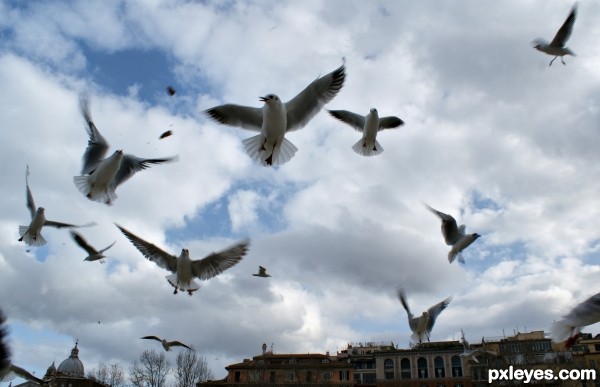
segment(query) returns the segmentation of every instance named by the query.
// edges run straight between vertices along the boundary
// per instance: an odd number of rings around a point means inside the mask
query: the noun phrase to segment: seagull
[[[561,342],[566,341],[567,347],[570,347],[576,340],[580,332],[582,327],[590,325],[600,321],[600,293],[599,293],[592,296],[586,300],[574,307],[568,314],[564,315],[562,319],[553,323],[551,330],[551,337],[554,342]]]
[[[220,252],[214,252],[202,259],[198,260],[190,260],[188,249],[183,248],[179,257],[177,257],[165,252],[156,246],[143,240],[117,224],[115,224],[121,231],[142,254],[148,259],[154,262],[159,266],[172,272],[173,274],[166,277],[168,282],[175,288],[174,294],[177,294],[179,290],[187,291],[190,296],[201,287],[194,281],[194,277],[204,281],[212,278],[240,262],[243,257],[247,252],[250,242],[249,240],[242,241]]]
[[[27,371],[22,368],[12,364],[10,357],[11,357],[11,351],[6,342],[8,335],[8,331],[5,325],[5,317],[0,310],[0,383],[4,382],[8,382],[12,380],[16,377],[19,377],[34,383],[40,384],[44,383],[41,379],[37,378]]]
[[[223,124],[260,132],[260,134],[243,140],[244,147],[248,155],[255,161],[266,166],[271,166],[284,164],[292,158],[298,149],[284,137],[286,133],[304,127],[319,111],[323,106],[334,98],[342,87],[345,77],[345,68],[343,63],[339,68],[324,76],[316,79],[290,101],[283,103],[277,94],[269,94],[258,99],[264,103],[263,108],[257,108],[232,104],[227,104],[214,107],[205,111],[209,117]]]
[[[67,228],[86,227],[94,225],[96,223],[91,223],[81,226],[64,223],[48,220],[45,217],[45,210],[42,206],[36,209],[32,193],[28,184],[29,168],[27,165],[26,172],[26,196],[27,200],[26,204],[31,216],[31,220],[28,226],[19,225],[19,233],[20,237],[18,241],[22,241],[31,246],[44,246],[47,242],[41,234],[41,231],[44,226],[49,226],[57,228]]]
[[[576,55],[568,48],[564,46],[571,35],[577,12],[577,3],[572,8],[569,15],[556,34],[553,40],[549,43],[540,38],[533,41],[534,48],[550,55],[554,55],[554,58],[550,62],[550,67],[555,59],[560,56],[561,61],[565,66],[566,64],[563,59],[563,56],[568,55]]]
[[[89,101],[84,97],[80,97],[80,104],[81,112],[88,126],[87,130],[89,137],[88,145],[83,157],[83,165],[80,176],[74,176],[73,180],[78,190],[91,200],[111,205],[117,197],[115,191],[117,187],[131,177],[137,172],[147,168],[151,165],[175,160],[176,157],[145,159],[129,154],[124,154],[122,150],[117,150],[107,158],[103,158],[110,146],[100,133],[92,120],[89,108]]]
[[[458,227],[456,220],[450,215],[437,210],[424,203],[427,209],[438,216],[441,220],[441,230],[446,244],[452,247],[448,254],[448,259],[451,264],[458,256],[459,262],[465,264],[465,260],[460,253],[482,235],[476,234],[478,233],[465,234],[465,230],[466,226],[463,224]]]
[[[99,251],[87,243],[87,242],[82,235],[75,231],[71,230],[71,235],[74,241],[89,254],[83,261],[93,261],[100,260],[100,263],[104,263],[105,256],[102,254],[114,245],[116,241],[111,244],[103,249],[99,250]]]
[[[422,343],[424,337],[430,342],[430,334],[433,328],[435,321],[438,316],[448,305],[452,301],[452,296],[451,296],[431,307],[426,311],[424,311],[420,317],[414,317],[410,310],[406,300],[405,292],[403,288],[399,288],[397,293],[401,303],[407,313],[408,317],[409,326],[412,332],[411,339],[411,343]]]
[[[162,339],[156,336],[145,336],[140,339],[150,339],[155,340],[161,342],[163,347],[166,351],[170,351],[172,346],[181,346],[191,350],[193,349],[187,345],[182,343],[179,341],[167,341],[166,339]]]
[[[253,276],[262,277],[271,277],[271,275],[267,274],[266,270],[267,269],[259,265],[259,272],[255,274],[253,274]]]
[[[463,329],[461,327],[461,339],[463,346],[463,352],[460,356],[467,360],[471,360],[476,363],[480,363],[476,356],[484,355],[485,354],[490,355],[497,356],[497,353],[493,351],[489,351],[481,349],[482,348],[471,349],[469,342],[466,340]],[[483,343],[483,338],[482,341]]]
[[[366,117],[346,110],[329,110],[330,115],[348,124],[358,131],[362,133],[362,139],[353,145],[352,149],[357,153],[364,156],[370,156],[377,155],[383,152],[383,148],[376,139],[378,132],[384,129],[399,127],[405,123],[400,118],[393,116],[383,117],[379,118],[377,109],[371,108],[369,113]]]

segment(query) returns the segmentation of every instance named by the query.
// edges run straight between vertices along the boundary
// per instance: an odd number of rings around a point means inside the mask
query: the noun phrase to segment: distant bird
[[[549,43],[543,39],[539,38],[534,40],[533,44],[536,49],[550,55],[554,56],[549,65],[550,67],[555,59],[560,56],[561,61],[565,66],[566,64],[563,59],[563,56],[568,55],[576,55],[568,48],[564,46],[571,35],[577,12],[577,3],[572,8],[569,15],[556,34],[553,40]]]
[[[163,139],[172,135],[172,130],[168,130],[164,132],[160,135],[159,139]]]
[[[420,317],[414,317],[409,308],[406,298],[405,292],[403,288],[399,288],[397,293],[401,303],[407,313],[409,326],[412,332],[411,339],[411,343],[422,343],[425,337],[430,342],[430,335],[437,317],[448,305],[453,300],[451,296],[431,307],[426,311],[424,311]]]
[[[177,294],[179,290],[187,291],[190,296],[201,287],[193,279],[207,280],[214,277],[224,271],[239,263],[248,250],[250,240],[245,240],[234,245],[220,252],[214,252],[202,259],[198,260],[190,260],[188,249],[183,248],[179,257],[177,257],[165,252],[156,246],[143,240],[117,224],[116,225],[121,231],[142,254],[148,259],[154,262],[159,266],[172,272],[173,274],[166,277],[168,282],[175,288],[174,294]]]
[[[174,96],[176,93],[176,91],[174,87],[170,86],[167,87],[167,92],[169,96]]]
[[[57,228],[66,228],[85,227],[94,225],[94,223],[90,223],[81,226],[48,220],[45,217],[45,210],[42,206],[36,209],[33,197],[28,182],[29,172],[29,168],[27,165],[26,172],[26,205],[29,210],[31,216],[31,220],[29,226],[19,226],[19,233],[20,237],[17,241],[24,241],[27,245],[34,246],[41,246],[46,244],[47,242],[41,234],[41,231],[44,226],[49,226]]]
[[[377,155],[383,152],[383,148],[376,139],[378,132],[384,129],[399,127],[405,123],[399,118],[394,116],[383,117],[379,118],[377,109],[371,108],[369,113],[366,117],[346,110],[329,110],[330,115],[351,126],[358,131],[362,133],[362,138],[351,147],[357,153],[364,156],[370,156]]]
[[[165,350],[166,351],[170,351],[172,346],[181,346],[191,350],[192,348],[187,345],[184,344],[179,341],[167,341],[166,339],[162,339],[156,336],[145,336],[140,339],[150,339],[155,340],[161,342],[162,345]]]
[[[271,275],[267,274],[266,270],[267,269],[259,265],[259,272],[255,274],[253,274],[253,276],[262,277],[271,277]]]
[[[5,325],[5,318],[2,312],[0,310],[0,383],[10,381],[16,377],[19,377],[34,383],[40,384],[44,383],[41,379],[37,378],[27,371],[11,363],[11,352],[6,341],[8,337],[8,331]]]
[[[71,230],[71,235],[74,241],[89,254],[83,261],[93,261],[100,260],[100,263],[104,263],[105,256],[102,254],[114,245],[116,241],[111,244],[103,249],[99,250],[99,251],[87,243],[87,242],[82,235],[75,231]]]
[[[459,262],[464,264],[465,260],[462,256],[461,252],[482,235],[476,234],[478,233],[466,234],[465,233],[466,226],[464,224],[457,226],[456,220],[450,215],[437,210],[424,203],[425,207],[441,219],[441,230],[446,244],[452,247],[448,254],[448,259],[451,264],[458,256]]]
[[[551,328],[551,337],[554,342],[561,342],[566,341],[567,347],[570,347],[576,340],[580,332],[582,327],[594,324],[600,321],[600,293],[597,293],[576,306],[567,314],[563,316],[561,320],[554,322]]]
[[[283,164],[291,159],[298,149],[284,137],[286,133],[304,127],[320,110],[323,106],[334,98],[342,87],[345,77],[345,67],[343,65],[332,72],[314,81],[295,97],[284,104],[276,94],[269,94],[259,99],[265,103],[263,107],[259,108],[230,104],[221,105],[207,110],[204,112],[213,119],[223,124],[260,132],[259,135],[242,140],[244,147],[248,155],[255,161],[261,164],[270,166]]]
[[[83,157],[83,166],[81,172],[82,176],[74,176],[74,182],[79,191],[89,199],[111,205],[117,197],[115,191],[117,187],[131,177],[137,172],[147,168],[151,165],[175,160],[176,157],[145,159],[128,154],[124,154],[122,150],[117,150],[109,158],[104,158],[109,146],[108,142],[103,138],[92,120],[89,108],[89,101],[84,96],[80,100],[81,112],[87,124],[87,129],[89,137],[88,145]]]

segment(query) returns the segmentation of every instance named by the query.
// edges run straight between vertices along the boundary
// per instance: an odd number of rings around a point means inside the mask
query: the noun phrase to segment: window
[[[372,384],[376,383],[376,374],[374,373],[367,373],[363,374],[363,383],[368,384]]]
[[[345,370],[341,370],[340,372],[339,370],[339,379],[340,381],[344,381],[349,380],[349,371]]]
[[[240,382],[240,373],[239,371],[235,371],[235,377],[234,375],[235,382]]]
[[[323,380],[326,381],[330,381],[332,379],[332,375],[330,371],[324,371],[322,375]]]
[[[394,379],[394,363],[392,359],[386,359],[384,362],[384,377],[386,380],[390,380]]]
[[[428,378],[427,360],[425,358],[421,357],[417,360],[418,376],[420,378]]]
[[[296,364],[297,362],[297,360],[295,359],[290,359],[289,362],[289,364]]]
[[[308,382],[312,382],[312,371],[306,371],[306,381]]]
[[[275,383],[276,381],[276,375],[275,371],[271,371],[270,374],[270,383]]]
[[[250,381],[255,382],[257,382],[261,381],[261,372],[259,371],[251,371],[250,374]]]
[[[287,372],[286,375],[286,381],[289,382],[294,382],[295,378],[295,373],[293,372]]]
[[[440,378],[444,378],[445,376],[445,370],[443,358],[439,356],[438,356],[434,358],[435,377]]]
[[[403,358],[400,363],[401,373],[401,379],[410,379],[411,377],[411,369],[410,360],[407,358]]]
[[[458,356],[453,356],[451,359],[452,371],[452,376],[455,377],[463,377],[461,360]]]

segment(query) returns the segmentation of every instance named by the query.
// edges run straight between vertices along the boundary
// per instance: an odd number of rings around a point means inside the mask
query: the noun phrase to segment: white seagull
[[[34,383],[39,384],[43,383],[42,379],[37,378],[27,371],[11,363],[11,351],[6,342],[8,335],[7,327],[5,325],[5,317],[0,310],[0,383],[4,382],[8,382],[12,380],[16,377],[19,377]]]
[[[31,246],[44,246],[47,242],[41,234],[41,231],[44,226],[49,226],[57,228],[66,228],[85,227],[95,225],[95,223],[90,223],[80,226],[48,220],[45,217],[45,210],[42,206],[36,209],[33,197],[28,182],[29,172],[29,168],[27,165],[26,172],[26,196],[27,200],[26,204],[31,216],[31,220],[28,226],[19,225],[19,233],[20,237],[17,241],[22,241]]]
[[[411,343],[421,343],[425,338],[430,342],[430,335],[437,317],[448,305],[452,301],[452,296],[451,296],[431,307],[426,311],[424,311],[420,317],[414,317],[409,308],[406,298],[405,292],[403,288],[398,288],[397,293],[401,303],[407,313],[409,326],[412,332],[411,339]]]
[[[224,271],[239,263],[246,253],[247,253],[250,241],[246,240],[240,242],[220,252],[214,252],[202,259],[198,260],[190,260],[188,249],[183,248],[179,257],[177,257],[165,252],[156,246],[138,237],[122,227],[116,224],[121,231],[142,254],[148,259],[154,262],[159,266],[172,272],[173,274],[166,277],[168,282],[175,288],[174,294],[177,294],[179,290],[187,291],[190,296],[201,287],[193,279],[207,280],[214,277]]]
[[[105,256],[102,254],[114,245],[116,241],[111,244],[103,249],[97,251],[93,246],[89,245],[82,235],[75,231],[71,230],[71,235],[74,241],[89,254],[83,261],[93,261],[100,260],[100,263],[104,263]]]
[[[481,348],[472,349],[469,343],[466,339],[463,329],[461,327],[461,341],[463,345],[463,352],[460,356],[467,360],[471,360],[475,362],[475,363],[479,363],[477,356],[484,355],[488,355],[497,356],[497,353],[493,351],[488,351]]]
[[[266,270],[267,269],[259,265],[259,272],[255,274],[253,274],[253,276],[262,277],[271,277],[271,275],[267,274]]]
[[[193,349],[187,345],[175,340],[176,341],[167,341],[166,339],[162,339],[156,336],[145,336],[140,339],[150,339],[155,340],[161,342],[162,345],[165,350],[166,351],[170,351],[172,346],[181,346],[191,350]]]
[[[377,109],[371,108],[369,113],[366,117],[346,110],[329,110],[330,115],[349,125],[358,131],[362,133],[362,138],[351,147],[357,153],[364,156],[372,156],[377,155],[383,152],[383,148],[376,139],[378,132],[384,129],[399,127],[405,123],[399,118],[394,116],[383,117],[379,118]]]
[[[427,209],[436,215],[441,219],[441,230],[446,244],[452,247],[448,254],[448,259],[451,264],[458,256],[459,262],[465,264],[465,260],[460,253],[482,235],[476,234],[478,233],[465,234],[465,230],[466,226],[463,224],[458,227],[456,220],[450,215],[437,210],[424,203]]]
[[[596,323],[600,321],[600,293],[597,293],[576,306],[567,314],[563,316],[561,320],[554,322],[551,328],[551,337],[554,342],[561,342],[566,341],[567,347],[570,347],[578,337],[582,327]]]
[[[568,48],[564,46],[571,35],[577,12],[577,3],[572,8],[569,15],[556,34],[553,40],[549,43],[543,39],[539,38],[533,41],[534,48],[547,54],[554,56],[549,65],[550,66],[556,58],[560,56],[561,61],[563,65],[567,64],[563,61],[563,56],[568,55],[576,55]]]
[[[332,100],[342,87],[345,77],[345,67],[343,65],[332,72],[315,80],[290,101],[283,103],[277,95],[269,94],[259,99],[265,103],[262,108],[257,108],[232,104],[221,105],[204,111],[208,116],[223,124],[260,132],[260,134],[243,140],[244,147],[248,155],[255,161],[261,164],[270,166],[283,164],[291,159],[298,149],[284,137],[286,133],[304,127],[320,110],[324,105]]]
[[[92,120],[89,108],[89,101],[83,95],[80,100],[81,112],[87,124],[87,129],[89,137],[88,145],[83,157],[83,165],[80,176],[74,176],[74,182],[79,191],[85,195],[89,200],[103,202],[110,206],[117,197],[115,191],[117,187],[131,177],[137,172],[147,168],[151,165],[175,160],[175,157],[148,159],[140,158],[130,154],[124,154],[122,150],[116,150],[109,158],[104,158],[109,146],[108,142],[103,138]]]

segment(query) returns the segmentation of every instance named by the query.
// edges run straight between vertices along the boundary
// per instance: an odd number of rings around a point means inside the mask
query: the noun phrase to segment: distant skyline
[[[548,66],[552,57],[534,49],[531,42],[539,36],[550,40],[570,12],[573,2],[532,0],[497,3],[463,0],[449,4],[439,2],[310,0],[301,2],[177,1],[0,1],[0,97],[2,202],[0,206],[0,307],[7,316],[14,363],[42,375],[53,360],[65,359],[77,340],[86,371],[100,363],[119,363],[126,369],[149,344],[142,336],[167,337],[193,345],[207,360],[216,378],[225,377],[224,367],[259,352],[263,342],[279,353],[333,353],[351,342],[392,342],[407,348],[411,331],[395,289],[404,286],[414,315],[450,295],[453,301],[437,320],[430,340],[459,339],[461,327],[471,341],[515,330],[549,330],[552,322],[599,290],[600,153],[600,54],[598,49],[600,3],[581,0],[569,47],[576,53]],[[262,107],[259,97],[273,92],[286,102],[315,79],[339,67],[345,59],[347,78],[342,89],[304,128],[285,135],[299,150],[288,163],[273,169],[253,163],[241,143],[256,132],[217,124],[202,112],[223,103]],[[141,157],[178,156],[178,161],[143,170],[117,189],[118,198],[111,207],[87,200],[73,185],[88,139],[77,101],[82,93],[89,95],[91,116],[110,146]],[[248,255],[235,267],[206,282],[192,295],[174,294],[162,268],[144,258],[115,227],[116,222],[166,251],[177,252],[186,247],[196,260],[246,237],[252,240]],[[83,261],[85,255],[65,230],[43,229],[48,245],[37,249],[18,242],[18,226],[30,222],[25,202],[25,166],[30,165],[29,183],[37,205],[45,207],[47,218],[77,224],[95,221],[97,226],[78,230],[92,246],[104,247],[116,240],[103,264]],[[366,115],[374,106],[381,116],[398,116],[406,125],[380,133],[377,138],[385,150],[378,156],[362,157],[351,150],[360,133],[329,115],[326,110],[346,110]],[[454,216],[468,231],[483,235],[463,252],[466,264],[449,263],[439,221],[422,203]],[[266,267],[271,278],[253,277],[259,265]],[[598,324],[583,331],[598,334]],[[158,139],[168,129],[173,135]]]

